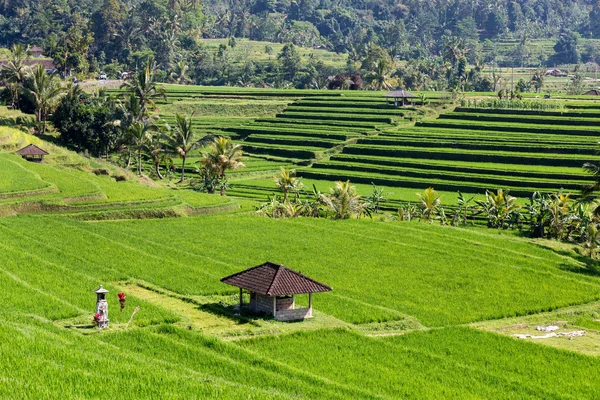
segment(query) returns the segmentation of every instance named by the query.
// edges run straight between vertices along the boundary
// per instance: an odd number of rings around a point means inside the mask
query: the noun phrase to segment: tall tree
[[[193,127],[191,117],[185,117],[179,114],[176,114],[175,126],[170,129],[170,135],[166,135],[166,144],[167,150],[176,155],[182,159],[182,169],[180,182],[185,182],[185,173],[186,161],[190,153],[205,142],[205,138],[199,138]]]
[[[153,62],[149,62],[145,67],[134,75],[132,79],[125,81],[121,86],[121,88],[126,90],[130,95],[135,97],[139,100],[140,111],[142,115],[149,115],[154,108],[155,104],[154,100],[160,97],[165,98],[166,89],[156,84],[154,71]]]
[[[19,95],[26,77],[31,72],[31,68],[25,64],[29,57],[29,51],[20,44],[16,44],[12,46],[11,51],[10,58],[6,64],[2,65],[2,69],[0,71],[0,76],[7,81],[11,96],[11,106],[18,109],[20,105],[19,100]]]
[[[277,58],[278,58],[283,73],[284,79],[292,82],[295,78],[301,67],[301,61],[300,56],[295,46],[291,43],[287,43],[282,49]]]
[[[38,134],[45,134],[48,114],[56,107],[60,98],[63,93],[63,89],[58,78],[55,74],[47,74],[43,65],[39,65],[34,69],[31,81],[31,88],[27,88],[27,92],[31,95],[35,105],[37,128]]]

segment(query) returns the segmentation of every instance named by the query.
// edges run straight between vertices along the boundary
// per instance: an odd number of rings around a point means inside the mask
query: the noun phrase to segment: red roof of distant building
[[[17,154],[24,156],[34,155],[37,156],[45,155],[49,155],[49,153],[42,149],[32,144],[29,145],[17,151]]]
[[[35,45],[29,49],[30,52],[35,53],[43,53],[44,50],[38,46],[36,45]]]
[[[303,294],[319,292],[327,292],[332,290],[332,288],[316,281],[298,272],[292,270],[282,265],[268,262],[263,264],[221,279],[221,282],[257,293],[270,296],[279,296],[297,294]]]

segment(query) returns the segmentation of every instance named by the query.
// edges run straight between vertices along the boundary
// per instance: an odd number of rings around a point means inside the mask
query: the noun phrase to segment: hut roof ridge
[[[409,92],[402,89],[398,89],[383,96],[385,97],[398,98],[410,98],[417,97],[417,96]]]
[[[29,145],[17,151],[16,153],[22,156],[33,155],[49,155],[49,153],[44,150],[33,144],[29,144]]]
[[[275,296],[332,291],[331,287],[323,284],[296,271],[290,269],[282,265],[269,262],[260,265],[237,273],[221,279],[221,282],[252,291],[264,295]]]

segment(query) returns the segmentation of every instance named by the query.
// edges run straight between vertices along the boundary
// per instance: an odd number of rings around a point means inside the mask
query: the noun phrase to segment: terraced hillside
[[[39,212],[52,212],[78,219],[86,220],[155,217],[168,217],[239,208],[233,200],[191,192],[149,187],[141,184],[134,176],[122,169],[81,156],[14,129],[0,127],[0,216]],[[13,153],[15,149],[31,142],[38,144],[50,152],[45,164],[27,162]]]
[[[244,151],[250,155],[257,155],[305,164],[339,152],[346,146],[356,143],[363,138],[378,134],[379,130],[391,127],[397,122],[404,119],[414,111],[407,109],[401,110],[388,105],[381,97],[356,97],[329,96],[302,98],[289,105],[284,112],[278,114],[273,118],[261,118],[246,126],[227,129],[244,140]]]
[[[442,114],[437,120],[416,122],[415,126],[396,130],[383,130],[377,137],[362,137],[325,161],[316,162],[310,169],[302,170],[302,176],[307,178],[332,180],[347,179],[357,183],[374,183],[382,185],[421,188],[432,186],[440,190],[472,192],[479,193],[487,189],[508,188],[518,195],[528,195],[535,191],[555,191],[561,188],[571,191],[577,191],[591,179],[582,172],[582,165],[597,154],[597,143],[600,133],[598,126],[600,109],[583,112],[538,112],[511,110],[488,110],[460,108],[449,114]]]

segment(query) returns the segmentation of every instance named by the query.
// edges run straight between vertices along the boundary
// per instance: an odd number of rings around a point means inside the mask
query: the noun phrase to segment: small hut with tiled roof
[[[29,49],[30,54],[35,58],[39,58],[42,57],[44,50],[38,46],[36,45],[35,45]]]
[[[37,146],[31,144],[21,149],[16,152],[18,154],[28,161],[36,162],[41,163],[43,162],[43,158],[45,155],[49,155],[49,153],[42,149]]]
[[[221,282],[240,288],[240,308],[244,306],[243,301],[243,290],[248,290],[250,294],[250,300],[249,309],[255,312],[264,312],[272,315],[277,320],[284,321],[299,320],[312,317],[313,304],[312,299],[312,293],[332,291],[332,288],[316,281],[300,273],[278,264],[267,262],[260,265],[221,279]],[[295,308],[295,295],[308,294],[309,308]]]
[[[407,99],[412,99],[417,97],[417,96],[411,93],[404,90],[397,90],[384,95],[387,101],[389,99],[393,99],[394,104],[396,107],[400,105],[405,106],[407,103]],[[413,101],[409,100],[412,105]]]

